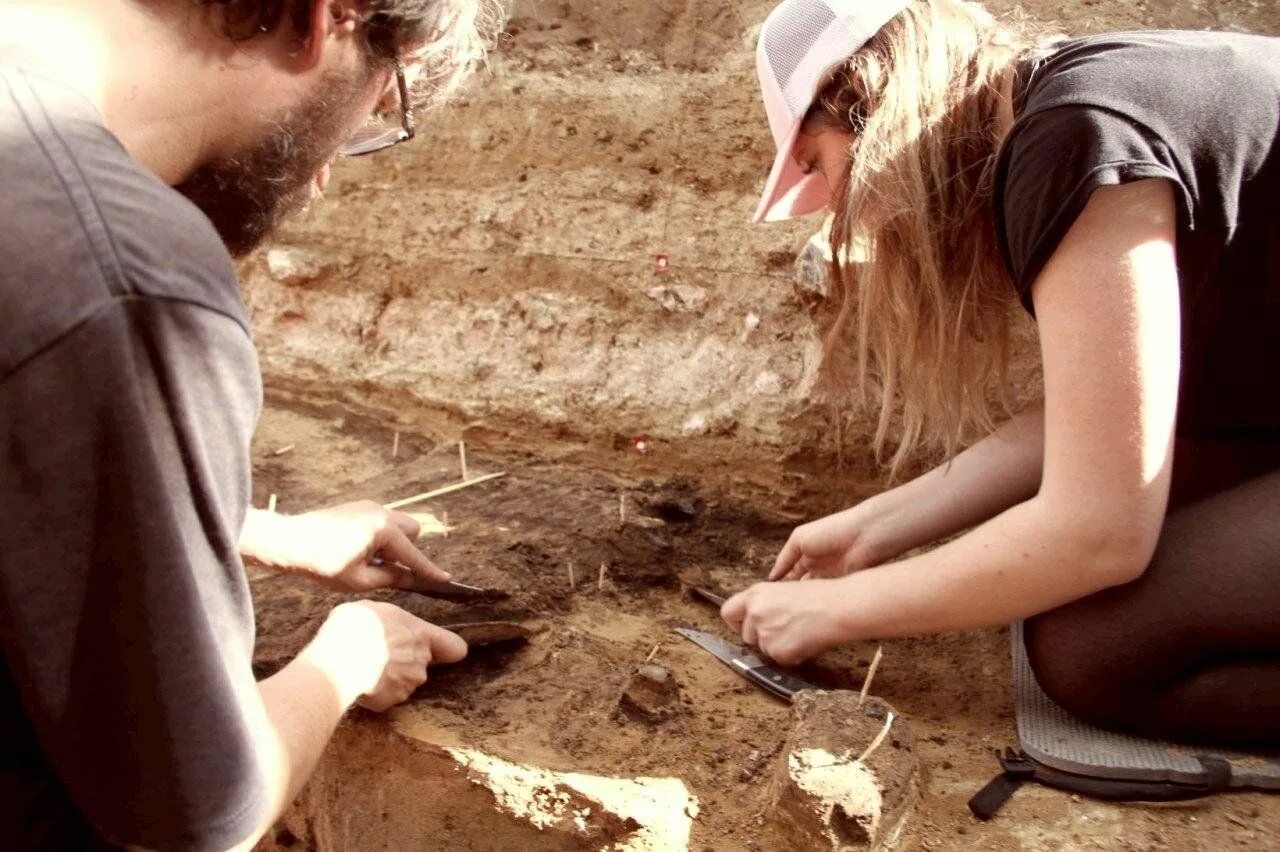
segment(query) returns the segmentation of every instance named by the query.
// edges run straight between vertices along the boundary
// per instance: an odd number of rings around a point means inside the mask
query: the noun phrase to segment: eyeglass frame
[[[409,95],[408,86],[403,63],[396,57],[394,65],[401,116],[401,126],[395,129],[359,131],[352,135],[338,150],[339,154],[349,157],[364,156],[382,151],[413,139],[416,135],[413,110]]]

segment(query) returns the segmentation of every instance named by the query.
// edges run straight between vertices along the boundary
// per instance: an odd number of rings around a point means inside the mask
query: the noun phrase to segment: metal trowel
[[[501,590],[487,589],[455,581],[430,581],[419,578],[410,567],[398,561],[375,556],[369,559],[369,564],[376,566],[387,566],[400,569],[412,575],[414,579],[413,585],[404,589],[435,599],[458,601],[495,601],[509,598],[509,593]]]
[[[539,632],[536,628],[517,622],[494,621],[445,624],[440,626],[455,633],[465,640],[470,648],[497,645],[508,643],[524,643]]]

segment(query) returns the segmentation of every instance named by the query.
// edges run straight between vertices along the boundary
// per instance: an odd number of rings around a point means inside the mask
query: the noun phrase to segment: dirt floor
[[[345,725],[311,788],[264,848],[453,849],[673,848],[660,840],[637,845],[634,820],[591,821],[592,833],[539,830],[501,813],[490,791],[480,796],[438,748],[465,748],[511,765],[622,778],[676,779],[695,803],[690,849],[763,849],[759,823],[764,782],[789,726],[789,711],[670,630],[679,624],[720,632],[716,612],[684,595],[681,580],[704,580],[729,591],[759,577],[794,523],[793,511],[813,499],[792,478],[733,482],[733,474],[701,469],[696,461],[640,455],[628,445],[605,453],[570,443],[533,447],[473,438],[469,458],[472,475],[506,470],[508,476],[409,510],[428,511],[449,528],[422,541],[426,552],[465,581],[512,592],[508,601],[471,606],[428,600],[404,591],[381,596],[440,624],[496,619],[519,619],[542,629],[527,646],[478,650],[468,662],[440,669],[409,704],[384,717],[357,711]],[[910,815],[898,849],[1142,849],[1269,848],[1280,835],[1280,799],[1239,794],[1177,807],[1114,806],[1033,787],[1022,790],[992,823],[972,820],[964,802],[995,773],[992,750],[1014,742],[1006,632],[989,631],[889,642],[872,691],[897,709],[923,768],[920,804]],[[456,445],[425,432],[402,432],[397,458],[391,458],[394,434],[380,418],[273,391],[254,447],[256,505],[276,494],[281,511],[295,512],[361,497],[387,501],[458,480]],[[257,668],[265,676],[299,649],[331,606],[343,599],[294,578],[256,572],[253,579],[260,634]],[[655,720],[619,707],[629,676],[650,654],[680,685],[672,715]],[[797,673],[821,687],[857,689],[876,645],[866,643],[822,657]],[[619,521],[619,496],[628,506],[628,524]]]

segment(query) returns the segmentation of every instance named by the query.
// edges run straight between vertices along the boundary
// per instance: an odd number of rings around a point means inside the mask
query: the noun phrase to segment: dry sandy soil
[[[661,806],[683,814],[686,798],[698,801],[688,849],[783,849],[760,840],[763,784],[789,729],[789,711],[670,630],[675,625],[719,631],[716,613],[683,593],[690,579],[730,591],[747,585],[764,570],[809,498],[780,480],[675,474],[669,461],[623,447],[607,454],[568,444],[531,446],[494,439],[468,457],[473,475],[506,470],[509,476],[430,502],[430,513],[450,528],[424,540],[425,550],[467,582],[511,592],[509,600],[484,604],[439,603],[403,591],[379,595],[439,624],[512,618],[542,628],[527,646],[478,650],[463,664],[433,670],[432,680],[409,704],[382,718],[358,711],[347,721],[308,791],[264,848],[447,849],[684,848],[637,833],[637,824],[599,814],[581,832],[558,824],[537,829],[491,786],[474,782],[442,749],[463,748],[522,767],[609,777],[675,779],[681,790]],[[894,746],[911,749],[923,768],[920,803],[907,822],[898,849],[1140,849],[1269,848],[1280,835],[1280,800],[1258,794],[1234,795],[1186,805],[1153,807],[1106,805],[1035,787],[1022,789],[995,821],[983,824],[970,817],[965,803],[995,772],[992,750],[1014,743],[1007,634],[1000,630],[889,642],[872,691],[900,712]],[[257,504],[276,493],[282,511],[301,511],[359,496],[388,501],[458,480],[456,446],[421,433],[402,432],[397,458],[390,457],[395,434],[386,423],[339,406],[273,393],[255,451]],[[260,626],[258,673],[267,675],[296,652],[339,598],[294,578],[254,572],[253,584]],[[658,646],[652,660],[670,670],[680,688],[675,714],[656,721],[627,712],[619,700],[631,674]],[[825,655],[797,673],[820,687],[855,690],[863,681],[874,642]],[[558,788],[540,775],[507,796],[520,801]],[[620,494],[629,508],[627,524],[619,522]],[[583,807],[599,809],[600,798],[585,797]]]
[[[866,450],[866,416],[811,402],[816,348],[808,294],[793,283],[793,261],[815,222],[752,230],[745,224],[773,151],[753,89],[751,43],[772,0],[658,0],[642,3],[521,1],[491,69],[456,107],[429,120],[422,143],[339,168],[328,200],[243,267],[269,393],[255,452],[255,505],[276,494],[288,513],[356,498],[391,500],[458,479],[454,442],[465,435],[474,472],[508,470],[508,477],[425,504],[450,530],[422,541],[433,557],[465,579],[512,592],[510,599],[482,606],[433,602],[402,592],[386,597],[439,624],[514,617],[542,628],[527,646],[491,649],[443,670],[406,706],[383,718],[358,712],[345,724],[313,783],[264,848],[603,848],[617,843],[667,849],[651,815],[575,814],[608,797],[474,764],[492,759],[537,771],[665,780],[642,787],[656,809],[691,818],[691,849],[771,848],[759,829],[762,781],[788,727],[788,708],[751,688],[670,629],[679,623],[716,630],[715,612],[687,599],[681,581],[703,578],[732,591],[759,577],[792,527],[884,487]],[[1176,807],[1107,806],[1039,788],[1023,789],[993,823],[974,822],[964,803],[996,770],[991,750],[1014,743],[1007,634],[986,631],[888,643],[873,691],[901,713],[902,740],[923,768],[920,800],[898,843],[917,849],[1274,848],[1280,835],[1280,799],[1244,794]],[[1216,27],[1280,33],[1280,13],[1272,2],[1084,2],[1024,4],[1071,32],[1155,26]],[[266,674],[297,650],[338,598],[286,577],[253,574],[260,626],[258,669]],[[680,687],[674,713],[650,720],[618,708],[628,677],[654,648]],[[821,687],[858,687],[874,644],[825,655],[800,673]],[[517,789],[557,790],[542,822],[519,811]],[[1015,373],[1015,397],[1035,393],[1035,362],[1028,353]],[[470,780],[477,775],[523,778],[505,795]],[[637,434],[649,435],[653,449],[642,456],[631,445]],[[669,254],[672,272],[655,274],[656,253]],[[631,523],[619,523],[619,497],[631,508]]]

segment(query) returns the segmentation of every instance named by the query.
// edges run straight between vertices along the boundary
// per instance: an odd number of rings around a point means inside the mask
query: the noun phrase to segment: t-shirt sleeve
[[[0,508],[0,649],[42,750],[75,804],[108,839],[165,850],[226,848],[245,838],[268,806],[264,776],[250,736],[250,715],[261,711],[251,667],[253,636],[252,608],[236,545],[249,495],[248,443],[261,399],[251,342],[238,322],[213,310],[176,300],[126,296],[111,301],[0,381]]]
[[[1172,156],[1156,134],[1128,116],[1102,107],[1071,105],[1041,110],[1018,120],[1006,141],[998,171],[995,210],[1000,245],[1007,267],[1025,307],[1034,313],[1030,294],[1034,282],[1088,202],[1095,189],[1150,178],[1166,178],[1176,183],[1183,212],[1189,216],[1188,193]]]

